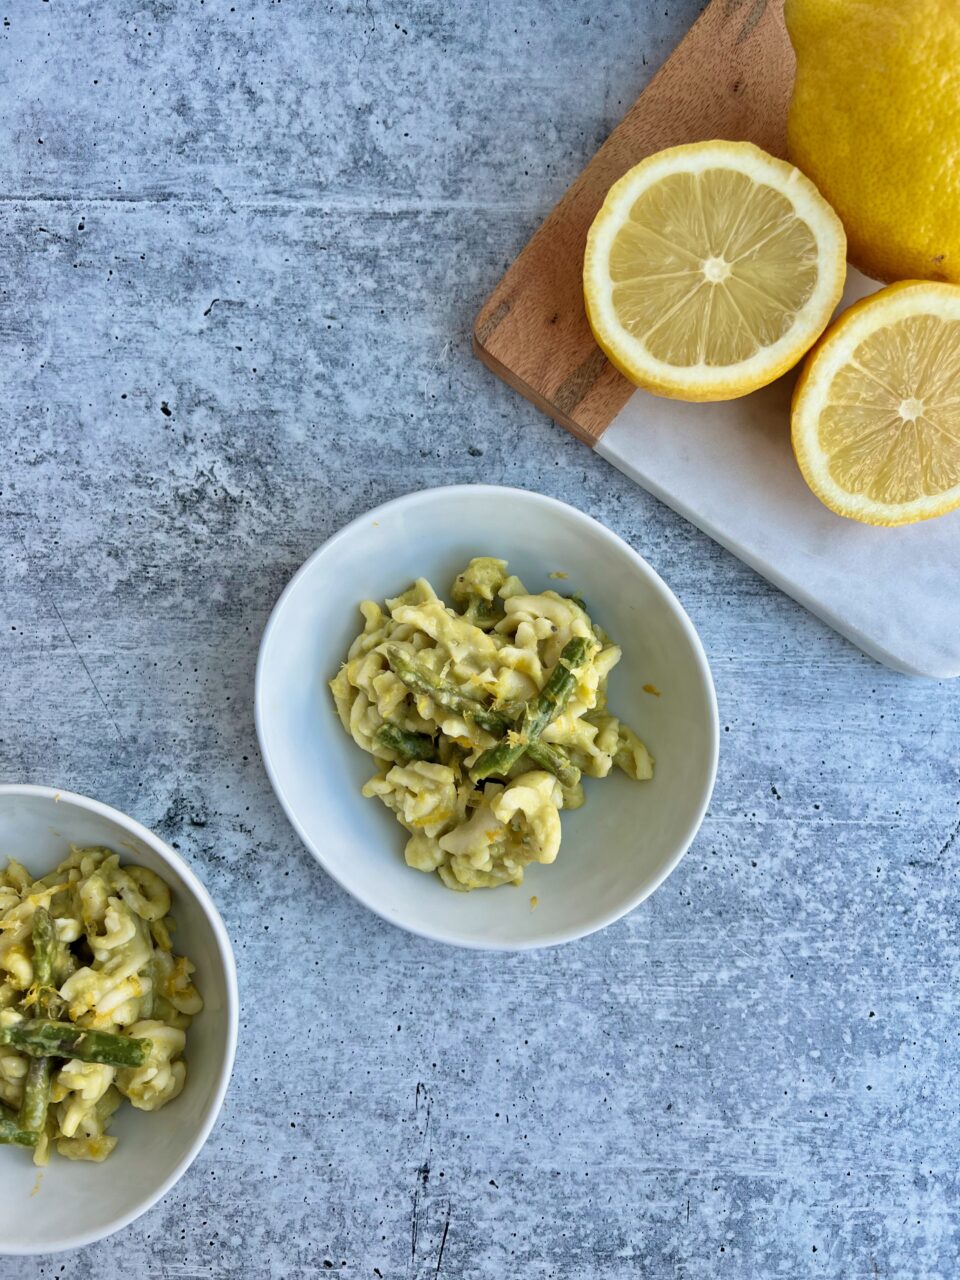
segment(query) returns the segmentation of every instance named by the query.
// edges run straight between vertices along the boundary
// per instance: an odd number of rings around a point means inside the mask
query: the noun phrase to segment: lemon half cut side
[[[611,188],[589,232],[584,261],[584,292],[587,315],[599,346],[618,369],[635,384],[662,396],[695,401],[731,399],[769,383],[797,363],[824,329],[842,292],[846,269],[844,232],[840,221],[809,180],[796,168],[745,142],[712,141],[675,147],[655,154],[633,168]]]
[[[795,388],[792,411],[792,440],[797,461],[810,488],[833,512],[865,523],[890,526],[912,523],[942,515],[960,506],[960,286],[945,283],[908,281],[892,285],[850,307],[835,322],[809,356]]]

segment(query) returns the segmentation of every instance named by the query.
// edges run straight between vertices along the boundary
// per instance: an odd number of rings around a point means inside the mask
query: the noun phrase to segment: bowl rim
[[[712,798],[719,762],[719,713],[713,677],[700,636],[678,598],[649,562],[622,538],[593,517],[563,501],[527,488],[486,484],[457,484],[413,490],[359,514],[318,546],[298,568],[283,589],[268,617],[259,647],[255,678],[254,715],[260,752],[267,776],[288,820],[312,857],[348,894],[386,922],[424,939],[470,950],[504,952],[532,951],[564,944],[597,933],[633,911],[662,884],[675,869],[699,832]],[[314,562],[361,529],[369,529],[370,521],[392,514],[406,507],[428,506],[439,498],[466,494],[509,496],[561,514],[562,518],[589,529],[609,545],[625,551],[679,623],[689,643],[707,697],[710,745],[708,777],[702,796],[678,846],[650,884],[587,925],[558,930],[544,938],[507,944],[462,938],[452,929],[418,927],[386,913],[370,895],[363,894],[344,881],[329,865],[300,822],[287,797],[267,745],[263,687],[269,647],[287,603],[302,578],[310,572]]]
[[[217,908],[205,887],[183,858],[158,836],[133,818],[110,805],[65,789],[39,784],[0,783],[0,798],[10,795],[38,797],[87,810],[117,823],[173,867],[200,906],[212,929],[225,979],[227,1024],[226,1047],[219,1066],[214,1093],[203,1118],[184,1155],[167,1178],[132,1210],[111,1220],[108,1226],[75,1233],[52,1244],[21,1247],[0,1246],[1,1256],[37,1256],[85,1247],[123,1230],[149,1210],[172,1189],[197,1157],[219,1116],[229,1084],[235,1059],[239,1020],[239,995],[235,959],[229,936]]]

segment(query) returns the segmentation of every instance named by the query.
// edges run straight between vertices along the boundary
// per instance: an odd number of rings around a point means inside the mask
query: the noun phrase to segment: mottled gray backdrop
[[[509,0],[318,3],[5,0],[0,42],[0,776],[72,787],[125,809],[172,841],[210,887],[236,946],[243,1000],[237,1067],[222,1119],[190,1173],[161,1204],[118,1237],[74,1255],[0,1262],[2,1280],[310,1277],[329,1273],[368,1280],[661,1277],[955,1278],[958,1272],[957,834],[960,830],[959,687],[911,680],[880,668],[502,387],[470,356],[470,323],[484,295],[695,16],[699,0]],[[459,953],[401,934],[347,898],[305,854],[275,802],[259,760],[251,715],[255,653],[270,606],[295,567],[334,529],[369,506],[420,486],[476,480],[522,485],[570,500],[628,538],[672,584],[700,630],[716,676],[723,728],[720,774],[711,812],[691,853],[653,900],[603,934],[553,952],[512,957]]]

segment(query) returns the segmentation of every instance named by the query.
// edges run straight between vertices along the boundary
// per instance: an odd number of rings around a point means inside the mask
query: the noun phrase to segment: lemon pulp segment
[[[817,246],[808,226],[796,218],[789,203],[771,187],[757,184],[742,174],[722,169],[672,175],[643,193],[634,203],[609,255],[613,303],[624,327],[659,359],[678,366],[727,366],[744,360],[781,339],[813,292],[817,276]]]

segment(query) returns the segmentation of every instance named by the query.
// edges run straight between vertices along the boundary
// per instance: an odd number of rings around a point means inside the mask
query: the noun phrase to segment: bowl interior
[[[354,523],[321,548],[289,585],[265,633],[258,674],[258,718],[263,752],[277,792],[304,840],[322,863],[350,892],[389,920],[427,936],[471,946],[514,948],[545,945],[582,935],[616,918],[651,892],[678,860],[698,827],[712,786],[716,753],[716,712],[712,681],[691,625],[659,577],[613,534],[563,504],[527,492],[478,486],[413,494]],[[447,601],[452,577],[474,555],[504,557],[532,592],[552,588],[582,594],[592,616],[624,650],[610,681],[610,709],[637,729],[657,760],[654,782],[638,784],[619,774],[586,782],[587,804],[563,817],[563,844],[554,865],[530,867],[522,887],[459,894],[447,890],[436,877],[407,868],[402,857],[405,832],[379,801],[360,797],[359,788],[374,771],[372,760],[353,743],[340,725],[327,687],[361,626],[357,603],[399,594],[416,576],[426,576]]]
[[[45,874],[67,855],[70,844],[108,846],[120,854],[122,861],[139,863],[161,874],[171,888],[177,929],[173,945],[197,964],[195,979],[206,1005],[187,1033],[187,1082],[181,1095],[158,1113],[141,1112],[126,1104],[116,1112],[110,1131],[120,1139],[112,1155],[102,1164],[68,1161],[53,1153],[46,1169],[35,1169],[28,1151],[0,1145],[0,1252],[46,1252],[98,1238],[140,1214],[183,1170],[217,1114],[223,1069],[232,1053],[231,1002],[227,973],[214,929],[180,871],[113,818],[82,807],[68,799],[0,790],[0,866],[13,856],[35,874]]]

